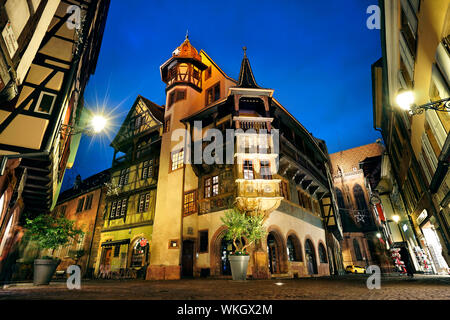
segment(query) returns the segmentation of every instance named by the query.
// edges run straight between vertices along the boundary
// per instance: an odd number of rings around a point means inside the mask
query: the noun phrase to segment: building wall
[[[63,212],[63,207],[65,207],[65,212],[64,216],[68,219],[75,222],[74,227],[81,229],[85,233],[81,242],[73,241],[68,245],[58,249],[55,253],[55,255],[62,260],[57,269],[59,271],[65,271],[70,265],[77,264],[81,266],[82,274],[85,275],[89,268],[92,268],[94,260],[97,255],[97,248],[91,244],[99,237],[98,221],[101,217],[103,213],[104,199],[104,191],[101,187],[97,189],[87,192],[65,202],[59,203],[54,212],[59,213]],[[85,210],[86,200],[89,195],[93,195],[91,208]],[[77,250],[82,250],[85,251],[83,255],[77,262],[73,252]],[[78,203],[82,199],[84,199],[83,209],[81,212],[77,212]]]

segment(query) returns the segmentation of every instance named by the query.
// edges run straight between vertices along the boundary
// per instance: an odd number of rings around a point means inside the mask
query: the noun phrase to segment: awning
[[[101,244],[102,247],[109,247],[119,245],[125,244],[129,244],[130,243],[130,239],[126,239],[124,240],[108,241]]]

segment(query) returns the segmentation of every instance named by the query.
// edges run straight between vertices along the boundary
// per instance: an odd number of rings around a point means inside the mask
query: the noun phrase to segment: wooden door
[[[182,276],[185,277],[193,277],[193,266],[194,246],[194,242],[190,240],[185,240],[184,242],[183,240],[182,257]]]

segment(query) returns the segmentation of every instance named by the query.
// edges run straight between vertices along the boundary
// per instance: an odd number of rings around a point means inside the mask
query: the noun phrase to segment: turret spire
[[[241,65],[241,66],[238,83],[237,87],[246,88],[262,88],[257,85],[257,84],[252,71],[249,60],[246,53],[247,49],[246,45],[243,47],[244,55],[243,59]]]

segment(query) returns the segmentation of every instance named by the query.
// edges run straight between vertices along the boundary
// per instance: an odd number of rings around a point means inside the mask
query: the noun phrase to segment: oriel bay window
[[[252,180],[254,179],[254,175],[253,166],[252,160],[244,160],[243,169],[244,179],[248,180]]]
[[[183,210],[183,214],[186,216],[195,213],[197,208],[196,207],[197,197],[197,193],[195,189],[194,191],[186,192],[184,195]]]
[[[173,171],[183,167],[184,161],[184,151],[182,150],[178,150],[180,151],[176,151],[172,152],[171,157],[171,171]]]

